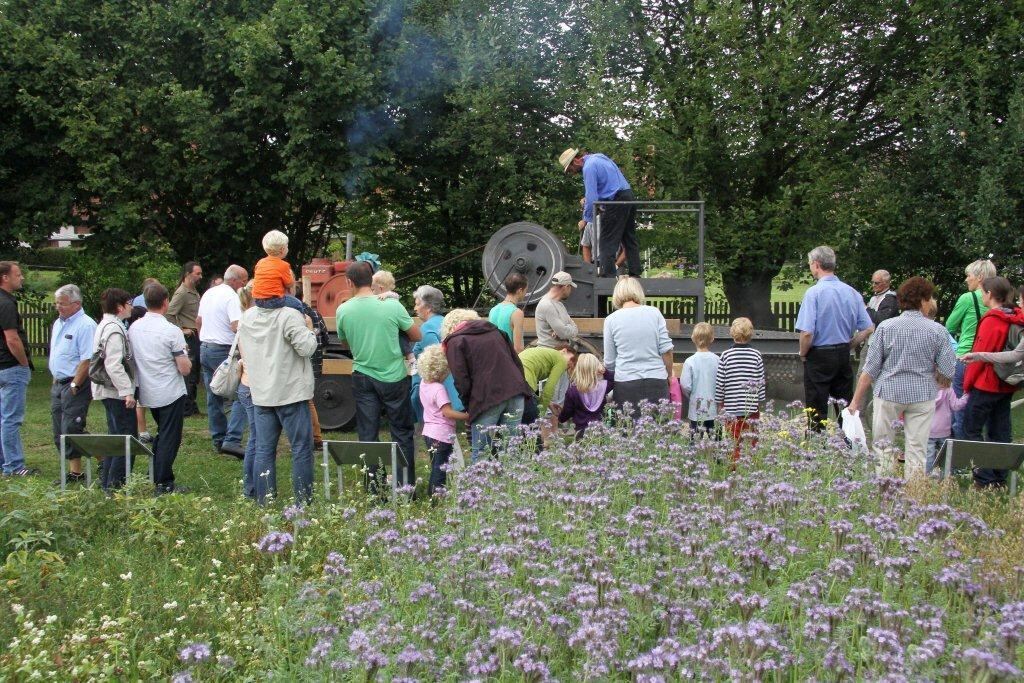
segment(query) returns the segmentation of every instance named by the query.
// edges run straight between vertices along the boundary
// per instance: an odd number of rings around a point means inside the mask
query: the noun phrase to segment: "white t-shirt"
[[[231,323],[236,323],[241,317],[241,311],[239,299],[237,293],[230,285],[223,283],[206,291],[201,298],[198,311],[198,316],[202,321],[199,337],[201,342],[206,342],[224,345],[232,344],[235,334],[231,327]]]
[[[145,316],[139,319],[130,326],[128,334],[136,362],[141,404],[145,407],[158,408],[169,405],[186,393],[184,377],[179,373],[175,358],[186,353],[186,343],[181,329],[168,322],[164,316],[148,311]]]

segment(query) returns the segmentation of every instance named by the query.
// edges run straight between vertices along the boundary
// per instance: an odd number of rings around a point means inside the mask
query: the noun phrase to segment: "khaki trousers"
[[[926,450],[935,408],[935,401],[931,400],[905,404],[896,403],[875,397],[872,427],[872,441],[877,460],[877,472],[881,475],[891,475],[894,471],[898,449],[896,445],[896,424],[902,412],[904,422],[904,455],[905,459],[904,474],[907,479],[925,474]]]

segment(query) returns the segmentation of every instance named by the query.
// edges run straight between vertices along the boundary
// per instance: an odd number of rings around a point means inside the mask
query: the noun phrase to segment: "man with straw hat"
[[[625,269],[618,274],[639,277],[642,271],[636,232],[636,208],[631,187],[615,163],[605,155],[596,153],[586,153],[584,149],[570,148],[561,153],[559,161],[564,173],[580,173],[583,177],[585,193],[582,219],[579,224],[581,230],[590,222],[594,221],[594,202],[623,202],[602,207],[598,235],[601,275],[612,276],[616,271],[615,262],[620,243],[624,248],[626,256]]]

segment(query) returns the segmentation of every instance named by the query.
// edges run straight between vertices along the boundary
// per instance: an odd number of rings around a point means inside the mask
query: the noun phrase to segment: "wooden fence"
[[[685,324],[692,324],[696,322],[696,300],[691,298],[683,299],[673,299],[652,297],[648,302],[662,311],[666,318],[678,318]],[[795,331],[795,325],[799,308],[799,302],[772,302],[772,310],[777,320],[777,329],[785,331]],[[729,326],[733,318],[728,302],[705,302],[705,321],[713,325]]]
[[[19,300],[18,307],[29,340],[29,352],[34,356],[46,356],[49,351],[49,339],[53,323],[57,316],[55,309],[51,303]],[[678,319],[685,324],[693,324],[696,320],[695,309],[696,299],[652,298],[648,302],[659,309],[668,318]],[[772,302],[772,309],[776,316],[779,330],[794,331],[799,306],[799,302]],[[705,302],[705,321],[713,325],[729,326],[732,316],[727,302]],[[608,306],[611,313],[611,303],[609,299]]]
[[[29,353],[36,357],[49,355],[49,341],[53,323],[57,316],[56,310],[52,304],[47,302],[38,302],[26,300],[18,300],[18,310],[28,337]]]

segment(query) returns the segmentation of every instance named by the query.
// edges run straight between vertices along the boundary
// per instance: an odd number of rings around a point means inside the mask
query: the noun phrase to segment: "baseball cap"
[[[560,286],[569,285],[576,289],[577,284],[573,282],[571,275],[564,271],[560,271],[555,273],[551,280],[551,284],[554,285]]]

